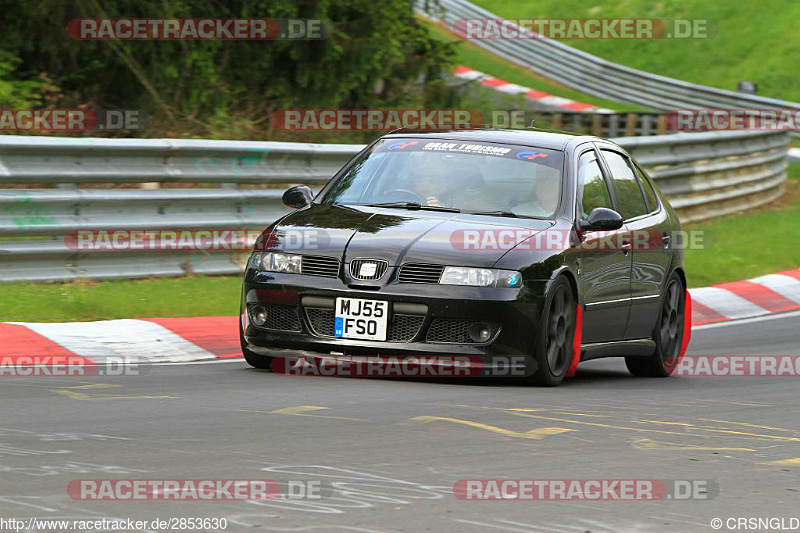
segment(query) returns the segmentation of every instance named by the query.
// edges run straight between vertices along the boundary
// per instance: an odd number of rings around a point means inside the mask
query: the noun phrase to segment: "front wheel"
[[[671,375],[676,368],[682,346],[684,332],[685,296],[685,290],[679,275],[674,271],[667,282],[660,309],[659,317],[653,332],[653,339],[656,345],[655,353],[648,357],[626,357],[626,366],[633,375],[647,377],[666,377]]]
[[[251,366],[258,369],[270,369],[273,357],[261,355],[251,351],[246,347],[247,343],[246,343],[242,329],[241,320],[239,326],[240,334],[240,344],[242,353],[246,362]]]
[[[573,342],[575,331],[576,306],[571,284],[563,277],[559,277],[554,282],[545,300],[541,315],[539,332],[534,352],[535,372],[531,379],[532,383],[541,386],[558,386],[565,376],[573,355]]]

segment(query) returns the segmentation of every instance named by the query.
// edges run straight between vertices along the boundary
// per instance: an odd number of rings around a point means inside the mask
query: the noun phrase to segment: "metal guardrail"
[[[195,183],[324,183],[351,157],[361,148],[351,145],[269,142],[249,142],[201,140],[68,138],[9,136],[0,136],[0,186],[22,183],[142,183],[146,182]]]
[[[52,138],[0,136],[0,188],[0,228],[0,281],[51,281],[83,278],[96,279],[130,278],[188,274],[239,274],[248,250],[105,250],[77,251],[67,246],[64,236],[77,230],[262,229],[290,210],[279,203],[283,188],[252,188],[258,186],[295,183],[322,184],[364,146],[285,143],[187,140],[133,140]],[[644,165],[687,223],[767,203],[781,195],[786,173],[788,136],[782,132],[711,132],[614,139]]]
[[[536,126],[545,129],[553,129],[591,135],[606,138],[612,137],[662,135],[675,132],[668,130],[666,116],[658,113],[605,113],[569,112],[529,111],[525,111],[525,124],[533,120]]]
[[[649,108],[660,110],[706,108],[789,109],[800,110],[800,103],[786,101],[743,93],[708,87],[654,74],[617,64],[568,46],[558,41],[545,38],[509,40],[503,39],[473,40],[474,43],[500,56],[553,80],[583,92],[607,99],[633,102]],[[427,17],[445,22],[450,29],[457,20],[464,18],[484,18],[499,19],[502,18],[465,0],[439,0],[439,7],[423,0],[418,0],[417,9]]]

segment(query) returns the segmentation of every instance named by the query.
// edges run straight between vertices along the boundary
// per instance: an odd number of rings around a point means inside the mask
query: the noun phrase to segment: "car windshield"
[[[564,157],[562,151],[495,143],[391,138],[382,140],[352,165],[347,172],[333,183],[321,201],[325,204],[366,205],[387,204],[391,207],[414,209],[432,209],[509,216],[551,218],[555,215],[560,201]]]

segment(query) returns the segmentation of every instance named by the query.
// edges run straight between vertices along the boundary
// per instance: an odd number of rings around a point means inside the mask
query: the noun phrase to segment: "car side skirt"
[[[586,361],[605,357],[636,356],[647,357],[655,353],[656,345],[652,339],[637,339],[631,340],[604,342],[585,344],[581,345],[581,361]]]

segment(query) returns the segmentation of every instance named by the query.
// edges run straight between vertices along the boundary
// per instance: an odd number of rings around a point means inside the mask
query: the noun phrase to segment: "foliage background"
[[[417,107],[426,108],[452,107],[459,97],[440,76],[454,61],[453,45],[431,38],[427,28],[414,17],[412,0],[123,0],[0,0],[2,39],[0,46],[0,108],[48,107],[52,108],[141,109],[151,116],[147,137],[171,136],[237,139],[262,139],[296,137],[323,143],[330,139],[315,131],[312,138],[272,130],[268,117],[276,109],[334,108],[349,109]],[[329,38],[321,40],[223,41],[86,41],[70,39],[65,27],[72,18],[297,18],[324,19],[331,30]],[[370,132],[350,135],[352,143],[363,141],[362,135],[375,136]]]

